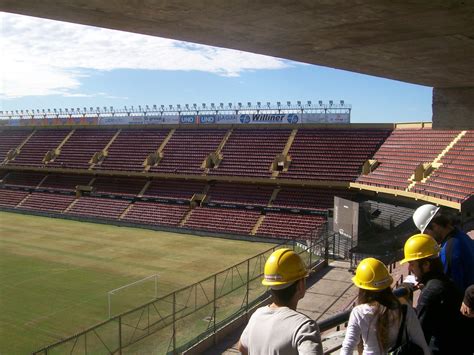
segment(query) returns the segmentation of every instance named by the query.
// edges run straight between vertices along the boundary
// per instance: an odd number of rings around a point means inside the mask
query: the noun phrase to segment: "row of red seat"
[[[280,175],[286,178],[353,181],[359,172],[362,164],[372,154],[388,134],[389,130],[334,130],[326,129],[312,130],[300,129],[297,133],[290,151],[292,161],[289,171]],[[143,171],[146,158],[152,153],[156,153],[170,131],[165,129],[97,129],[78,128],[73,131],[60,150],[60,155],[45,165],[52,168],[72,168],[123,171]],[[272,174],[270,168],[276,156],[282,153],[291,133],[289,129],[234,129],[221,150],[223,159],[217,168],[210,169],[208,175],[259,177],[269,178]],[[150,172],[157,173],[188,174],[204,174],[203,162],[210,153],[215,152],[228,131],[224,129],[176,129],[162,151],[162,158],[158,165],[151,167]],[[0,160],[4,159],[8,151],[18,147],[29,135],[33,133],[14,160],[9,162],[8,166],[23,166],[42,167],[45,154],[56,149],[71,131],[67,129],[43,129],[34,130],[0,130],[0,139],[4,144],[0,146]],[[107,156],[93,166],[91,160],[94,154],[103,151],[110,142],[107,152]],[[328,157],[334,161],[334,166],[325,168],[328,164]]]

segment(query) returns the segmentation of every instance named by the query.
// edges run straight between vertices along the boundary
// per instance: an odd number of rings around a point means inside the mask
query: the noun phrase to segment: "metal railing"
[[[121,354],[141,352],[146,353],[165,354],[169,353],[176,354],[188,348],[202,339],[216,332],[219,328],[241,315],[268,296],[267,290],[261,283],[265,261],[275,249],[286,246],[291,248],[299,254],[310,268],[327,261],[330,245],[336,245],[331,239],[335,236],[318,231],[318,239],[306,238],[306,245],[291,240],[271,248],[264,252],[189,286],[183,288],[105,321],[72,336],[40,349],[32,354]]]

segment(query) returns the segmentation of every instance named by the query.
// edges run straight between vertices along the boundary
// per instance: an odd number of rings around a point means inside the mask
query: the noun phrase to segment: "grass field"
[[[79,331],[107,318],[107,291],[111,290],[153,274],[159,274],[158,295],[162,296],[178,288],[188,285],[270,248],[270,244],[220,239],[72,221],[0,212],[0,354],[25,354]]]

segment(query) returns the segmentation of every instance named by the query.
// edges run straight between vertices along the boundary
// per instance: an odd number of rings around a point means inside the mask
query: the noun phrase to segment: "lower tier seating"
[[[325,222],[325,218],[323,216],[303,215],[280,213],[273,213],[271,212],[266,214],[264,219],[257,232],[257,236],[264,236],[287,239],[297,238],[300,239],[310,239],[311,233],[316,229],[322,227]]]
[[[11,208],[17,206],[28,194],[28,192],[24,191],[18,191],[14,190],[2,189],[0,187],[0,206],[3,207],[9,207]]]
[[[221,208],[215,208],[197,207],[192,211],[190,216],[184,226],[185,227],[194,229],[241,234],[249,234],[260,216],[260,212],[243,210],[237,210]]]
[[[157,203],[145,202],[135,202],[122,219],[122,220],[137,223],[141,223],[153,225],[178,226],[184,215],[189,210],[188,206]]]
[[[74,195],[65,195],[49,193],[32,192],[21,205],[21,209],[28,209],[40,211],[51,212],[56,212],[61,213],[74,201],[75,197]]]
[[[103,218],[114,219],[118,219],[122,213],[123,213],[130,203],[130,201],[111,199],[106,198],[84,197],[80,197],[74,204],[70,210],[65,213],[72,215],[77,215],[81,216]]]

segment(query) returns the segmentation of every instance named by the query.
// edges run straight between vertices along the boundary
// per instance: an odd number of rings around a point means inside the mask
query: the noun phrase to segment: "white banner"
[[[350,123],[350,113],[304,113],[302,119],[302,123]]]
[[[257,114],[239,114],[239,123],[242,124],[296,124],[301,122],[300,115],[295,113],[285,114],[280,114],[276,113],[274,114],[261,113]]]

